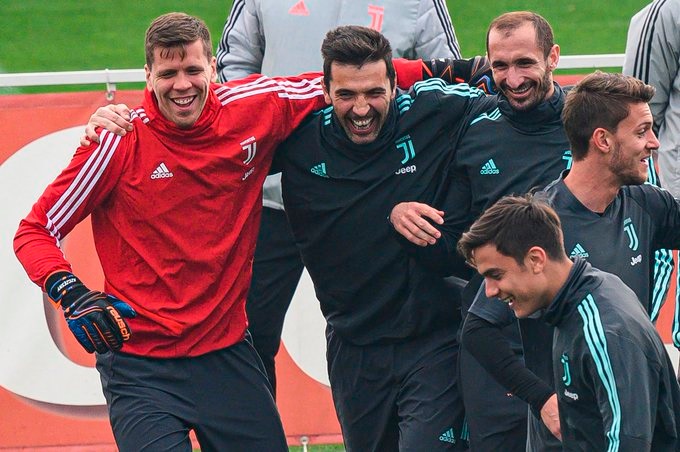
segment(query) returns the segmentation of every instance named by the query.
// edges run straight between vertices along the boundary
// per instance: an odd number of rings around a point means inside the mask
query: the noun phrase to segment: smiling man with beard
[[[552,74],[559,60],[559,46],[553,43],[552,31],[548,23],[538,17],[519,13],[509,13],[495,20],[491,25],[487,34],[488,53],[493,56],[491,64],[495,83],[513,110],[517,112],[529,112],[544,101],[551,98],[555,91]]]
[[[390,218],[396,230],[411,242],[409,250],[427,267],[443,275],[453,275],[466,279],[470,277],[470,270],[456,252],[456,244],[461,235],[486,208],[504,195],[527,192],[534,187],[543,187],[555,180],[571,161],[570,147],[560,117],[566,93],[552,78],[559,59],[560,49],[554,42],[552,28],[544,18],[532,12],[518,11],[504,14],[493,20],[487,32],[487,53],[496,85],[501,92],[490,107],[469,121],[457,148],[448,183],[446,200],[437,207],[411,201],[395,206]],[[461,381],[472,450],[524,451],[526,447],[527,405],[505,389],[462,347],[460,359]],[[463,314],[467,311],[482,280],[475,277],[467,287],[463,301]],[[515,325],[510,325],[505,331],[517,354],[522,354],[519,334]]]
[[[677,451],[680,444],[680,392],[671,363],[661,339],[634,292],[616,276],[596,269],[580,256],[569,260],[564,248],[560,220],[553,209],[530,194],[523,197],[505,197],[485,212],[462,237],[458,245],[461,253],[484,278],[487,296],[502,299],[521,320],[543,311],[542,319],[555,329],[551,352],[552,372],[558,399],[560,421],[562,428],[562,451]],[[590,150],[604,152],[606,133],[597,127],[592,135]],[[649,129],[642,134],[640,142],[654,136]],[[650,193],[659,190],[648,185]],[[660,196],[673,199],[668,193]]]
[[[291,228],[305,265],[313,281],[322,312],[327,320],[327,354],[330,384],[347,451],[420,450],[465,450],[462,404],[455,374],[457,364],[460,290],[413,259],[400,244],[386,218],[393,205],[408,198],[434,203],[443,197],[446,177],[461,126],[496,102],[468,85],[448,86],[438,79],[417,83],[409,93],[397,92],[389,42],[380,34],[368,28],[345,26],[329,31],[322,47],[324,62],[324,95],[330,106],[304,124],[280,147],[274,165],[282,171],[283,200]]]

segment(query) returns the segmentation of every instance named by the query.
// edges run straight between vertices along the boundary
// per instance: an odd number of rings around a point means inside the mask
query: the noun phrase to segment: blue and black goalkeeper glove
[[[422,76],[423,80],[431,78],[440,78],[450,84],[459,83],[466,83],[482,90],[487,94],[493,95],[497,93],[492,73],[491,67],[488,60],[485,56],[478,56],[468,59],[461,59],[443,58],[427,60],[422,60]]]
[[[49,276],[45,284],[46,291],[51,300],[56,303],[60,303],[69,328],[79,342],[88,353],[96,352],[103,353],[120,350],[124,342],[129,340],[131,333],[125,318],[131,318],[136,316],[135,311],[126,303],[113,296],[97,291],[90,291],[76,276],[66,271],[60,271]]]

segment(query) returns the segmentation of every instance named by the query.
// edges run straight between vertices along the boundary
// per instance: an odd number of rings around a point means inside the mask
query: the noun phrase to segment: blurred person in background
[[[629,28],[623,67],[623,73],[637,78],[655,87],[656,92],[649,104],[654,120],[654,130],[658,136],[660,145],[654,156],[658,163],[661,185],[676,197],[680,198],[680,0],[658,0],[652,2],[632,17]],[[673,319],[672,338],[674,346],[680,350],[680,296],[676,295],[675,306],[676,314]],[[680,280],[680,273],[676,282],[676,288]]]
[[[676,197],[680,197],[680,0],[658,0],[651,3],[633,16],[629,26],[623,69],[624,74],[631,75],[656,88],[656,93],[649,104],[654,118],[654,130],[659,138],[660,146],[656,154],[662,186]],[[680,342],[676,342],[676,346],[680,346]]]

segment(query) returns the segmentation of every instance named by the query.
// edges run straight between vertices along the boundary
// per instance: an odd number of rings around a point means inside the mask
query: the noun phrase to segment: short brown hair
[[[200,19],[181,12],[171,12],[158,17],[154,20],[146,31],[145,44],[146,65],[151,69],[154,58],[154,50],[158,47],[169,50],[176,48],[180,48],[180,56],[184,58],[185,52],[185,46],[201,39],[207,59],[211,61],[212,55],[212,44],[209,30],[204,22]]]
[[[527,22],[532,24],[536,33],[536,41],[538,46],[542,51],[545,58],[547,58],[554,44],[554,37],[552,28],[548,22],[540,15],[530,11],[515,11],[503,14],[494,19],[491,23],[487,31],[486,41],[487,55],[489,55],[489,35],[492,30],[497,30],[501,32],[507,32],[515,30]]]
[[[385,62],[388,76],[392,89],[395,85],[395,71],[392,61],[392,51],[389,41],[380,33],[372,29],[361,26],[348,25],[336,27],[328,32],[322,44],[321,50],[323,61],[324,82],[326,87],[330,89],[331,73],[331,66],[333,62],[360,67],[367,63],[373,63],[381,60]]]
[[[597,71],[582,79],[567,95],[562,114],[565,131],[571,145],[573,160],[582,160],[587,154],[590,139],[596,128],[603,128],[614,133],[621,121],[628,117],[631,104],[648,103],[652,98],[656,89],[635,78],[618,73],[605,73]]]
[[[502,198],[482,214],[462,236],[457,245],[458,250],[468,262],[474,263],[473,253],[475,249],[488,244],[495,245],[499,253],[513,258],[519,265],[523,266],[525,257],[529,249],[534,246],[538,246],[545,250],[546,254],[554,260],[560,260],[566,256],[564,249],[563,239],[559,217],[551,207],[535,195],[527,194],[523,196],[507,196]]]

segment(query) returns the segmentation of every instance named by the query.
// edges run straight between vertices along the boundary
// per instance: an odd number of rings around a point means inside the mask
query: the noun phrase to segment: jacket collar
[[[553,83],[555,89],[553,94],[549,99],[545,100],[532,109],[527,111],[517,111],[512,108],[506,96],[502,94],[498,94],[498,106],[502,114],[507,117],[509,121],[519,129],[531,132],[538,131],[543,128],[557,125],[562,126],[561,114],[564,105],[565,91],[555,81]]]
[[[576,309],[586,293],[582,288],[584,284],[584,274],[591,266],[586,260],[580,257],[574,257],[574,262],[567,279],[543,314],[543,320],[553,326],[557,326]]]
[[[206,132],[209,128],[213,127],[220,108],[221,104],[214,91],[219,85],[215,84],[211,84],[208,91],[208,95],[202,112],[195,124],[190,129],[182,129],[178,127],[172,122],[165,118],[159,109],[157,99],[154,93],[145,88],[144,99],[142,104],[151,126],[155,129],[170,137],[185,140],[194,138],[207,137]]]

